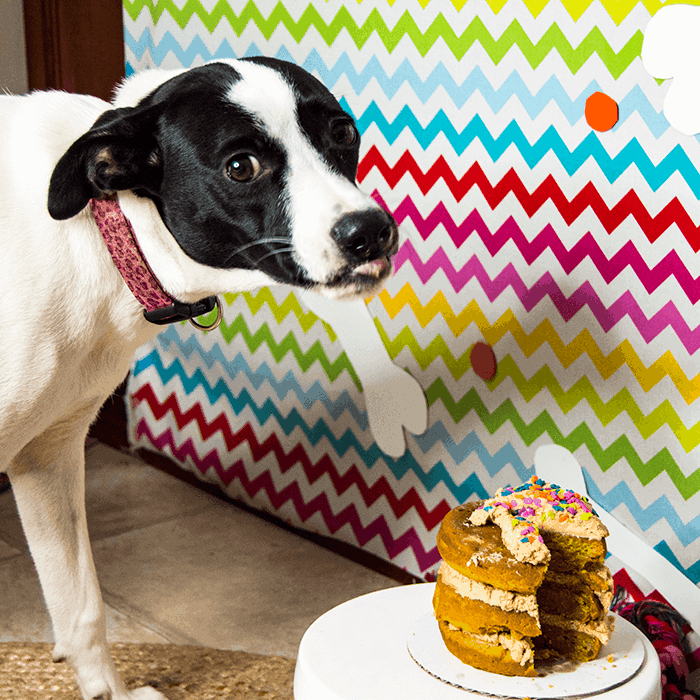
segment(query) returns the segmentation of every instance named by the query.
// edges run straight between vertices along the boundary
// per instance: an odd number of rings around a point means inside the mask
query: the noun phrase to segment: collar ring
[[[215,320],[209,325],[200,324],[194,317],[188,318],[189,322],[199,330],[208,331],[216,329],[221,322],[223,316],[222,305],[219,296],[214,297],[215,306],[217,310],[217,314]]]

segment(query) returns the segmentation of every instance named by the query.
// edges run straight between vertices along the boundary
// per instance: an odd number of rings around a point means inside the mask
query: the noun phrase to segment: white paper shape
[[[310,291],[301,291],[300,296],[304,304],[332,327],[358,376],[362,385],[370,427],[374,438],[381,450],[391,457],[397,458],[404,454],[406,447],[403,427],[415,434],[422,434],[427,428],[427,401],[419,383],[410,375],[392,362],[363,300],[349,301],[332,300]]]
[[[657,79],[673,79],[664,101],[664,114],[671,125],[685,135],[693,135],[700,132],[700,7],[680,4],[661,8],[652,17],[645,32],[641,53],[642,62],[646,70]]]
[[[506,676],[480,670],[463,663],[448,651],[442,639],[436,619],[432,611],[415,620],[409,632],[407,642],[409,654],[418,665],[432,675],[448,683],[476,693],[500,697],[562,700],[569,697],[594,696],[623,685],[638,672],[645,662],[646,655],[642,632],[626,620],[616,615],[613,634],[608,643],[603,646],[594,660],[584,663],[565,662],[561,671],[555,665],[549,670],[537,668],[542,675],[534,677]]]
[[[606,540],[608,548],[613,554],[631,568],[647,579],[688,621],[695,631],[700,631],[700,589],[665,558],[592,499],[588,494],[582,470],[576,458],[566,449],[557,445],[547,445],[537,448],[535,455],[535,474],[547,482],[557,484],[587,496],[597,511],[600,519],[610,531],[610,535]]]

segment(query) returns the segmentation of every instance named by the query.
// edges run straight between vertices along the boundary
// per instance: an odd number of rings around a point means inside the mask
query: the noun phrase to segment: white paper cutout
[[[606,541],[610,552],[632,569],[648,580],[688,621],[696,631],[700,630],[700,589],[665,558],[588,496],[585,480],[580,465],[570,451],[558,445],[547,445],[537,448],[535,455],[535,474],[548,482],[557,484],[587,496],[597,511],[600,518],[611,533]]]
[[[415,434],[422,434],[427,428],[427,401],[419,383],[406,372],[393,363],[374,324],[364,301],[334,301],[313,292],[301,291],[300,296],[304,304],[332,327],[358,376],[362,385],[371,432],[380,449],[388,455],[397,458],[404,454],[406,448],[403,427]]]
[[[685,135],[693,135],[700,132],[700,7],[688,5],[672,5],[659,9],[651,19],[645,32],[641,53],[644,68],[656,79],[673,79],[664,101],[664,114],[671,125]]]

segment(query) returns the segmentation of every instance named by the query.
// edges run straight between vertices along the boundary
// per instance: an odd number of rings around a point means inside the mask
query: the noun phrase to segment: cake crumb
[[[608,663],[612,663],[614,659],[614,655],[612,654],[610,654],[607,658]]]

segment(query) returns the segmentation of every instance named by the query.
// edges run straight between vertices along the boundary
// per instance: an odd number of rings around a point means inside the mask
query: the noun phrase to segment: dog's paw
[[[115,691],[115,693],[108,691],[93,697],[91,700],[168,700],[168,698],[151,686],[144,686],[144,687],[133,689],[129,691]]]
[[[641,53],[642,61],[645,68],[656,79],[673,79],[664,101],[664,114],[671,125],[685,135],[692,135],[700,132],[700,72],[698,68],[700,64],[700,46],[697,39],[700,34],[700,7],[688,5],[670,5],[659,9],[651,19],[645,32]]]
[[[374,382],[363,385],[363,389],[370,427],[376,442],[382,451],[392,457],[398,458],[404,454],[406,446],[403,428],[414,434],[424,433],[427,427],[427,401],[419,383],[409,374],[395,365],[389,364],[382,367],[382,373]]]
[[[130,690],[126,700],[168,700],[166,696],[161,693],[151,686],[146,686],[136,689]]]

